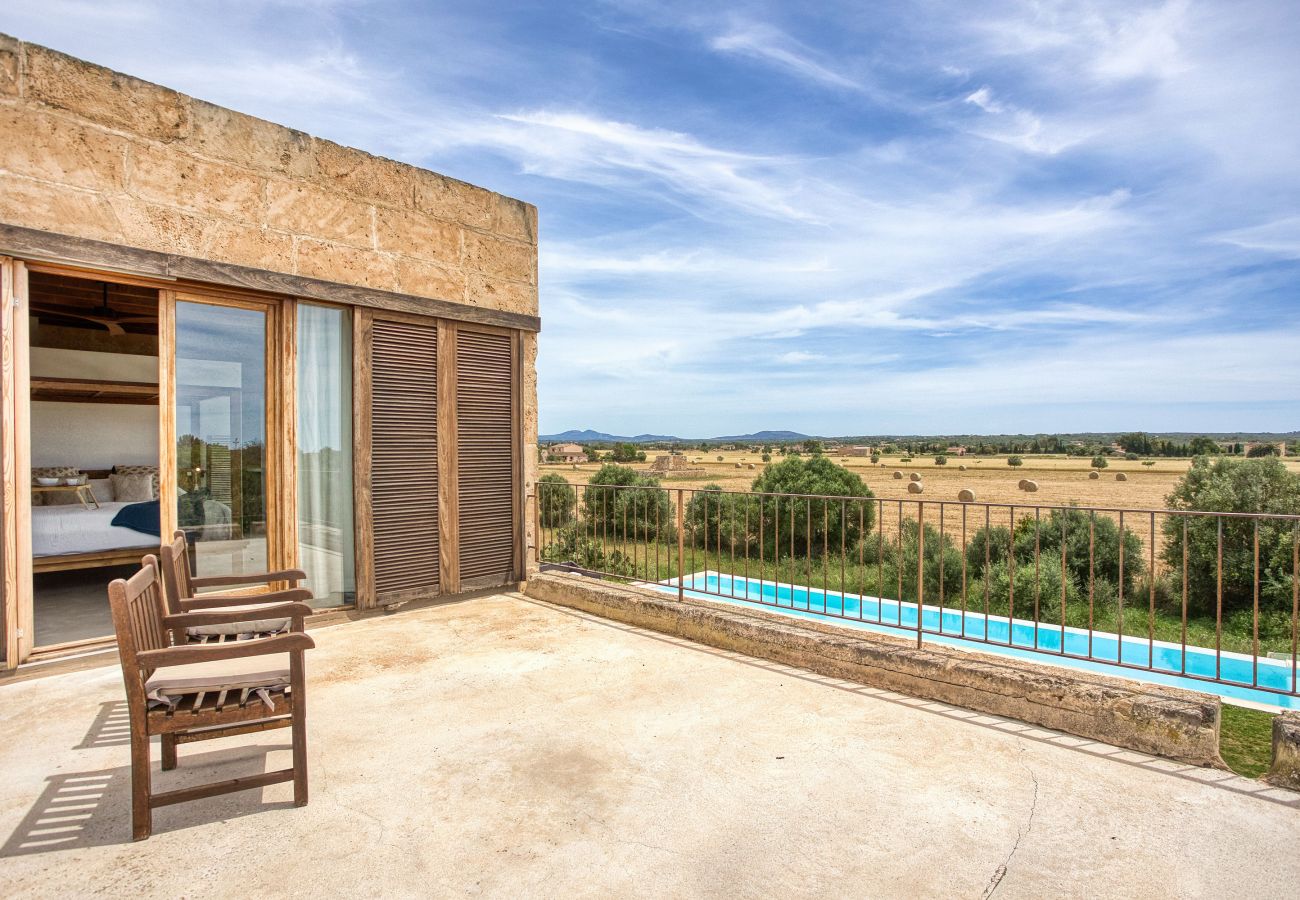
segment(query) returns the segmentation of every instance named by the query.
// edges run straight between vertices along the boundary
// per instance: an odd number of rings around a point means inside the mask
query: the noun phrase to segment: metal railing
[[[773,608],[795,615],[847,620],[925,639],[986,644],[1022,657],[1054,656],[1232,686],[1269,695],[1296,696],[1300,639],[1300,516],[744,492],[645,485],[580,485],[541,480],[535,494],[535,562],[569,565],[603,577],[647,584],[683,599],[709,597]]]

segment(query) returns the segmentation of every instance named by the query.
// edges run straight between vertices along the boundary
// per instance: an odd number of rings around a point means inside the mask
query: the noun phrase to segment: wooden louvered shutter
[[[374,589],[377,603],[436,593],[440,585],[438,423],[438,328],[431,320],[428,324],[375,318],[372,325],[370,438]]]
[[[515,340],[511,334],[474,331],[461,327],[456,330],[456,383],[459,576],[461,589],[503,584],[517,578],[515,554],[516,533],[515,378]]]

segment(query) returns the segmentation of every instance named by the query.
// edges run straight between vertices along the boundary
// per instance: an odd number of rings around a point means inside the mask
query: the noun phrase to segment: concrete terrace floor
[[[774,896],[1107,897],[1290,896],[1300,878],[1300,797],[1217,771],[1193,769],[1021,724],[902,697],[692,645],[509,595],[497,595],[321,629],[309,661],[312,801],[305,809],[292,808],[288,784],[157,810],[153,839],[129,841],[128,774],[119,671],[112,666],[0,686],[0,896],[639,896]],[[155,777],[161,787],[287,766],[286,731],[182,746],[181,769]]]

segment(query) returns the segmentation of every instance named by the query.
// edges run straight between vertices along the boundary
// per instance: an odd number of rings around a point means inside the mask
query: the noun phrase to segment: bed
[[[157,551],[160,539],[157,535],[111,524],[121,509],[134,504],[123,502],[101,502],[98,509],[87,509],[79,504],[33,507],[31,511],[33,572],[48,572],[116,565],[137,562],[144,553]]]

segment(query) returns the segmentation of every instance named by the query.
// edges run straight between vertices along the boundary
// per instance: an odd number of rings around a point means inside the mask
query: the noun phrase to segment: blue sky
[[[1120,430],[1287,430],[1300,428],[1300,23],[1294,2],[1121,2],[479,3],[289,0],[172,3],[159,0],[10,0],[0,18],[1,29],[274,121],[450,174],[535,203],[540,209],[542,318],[539,385],[542,432],[578,427],[700,436],[779,427],[820,434]]]

